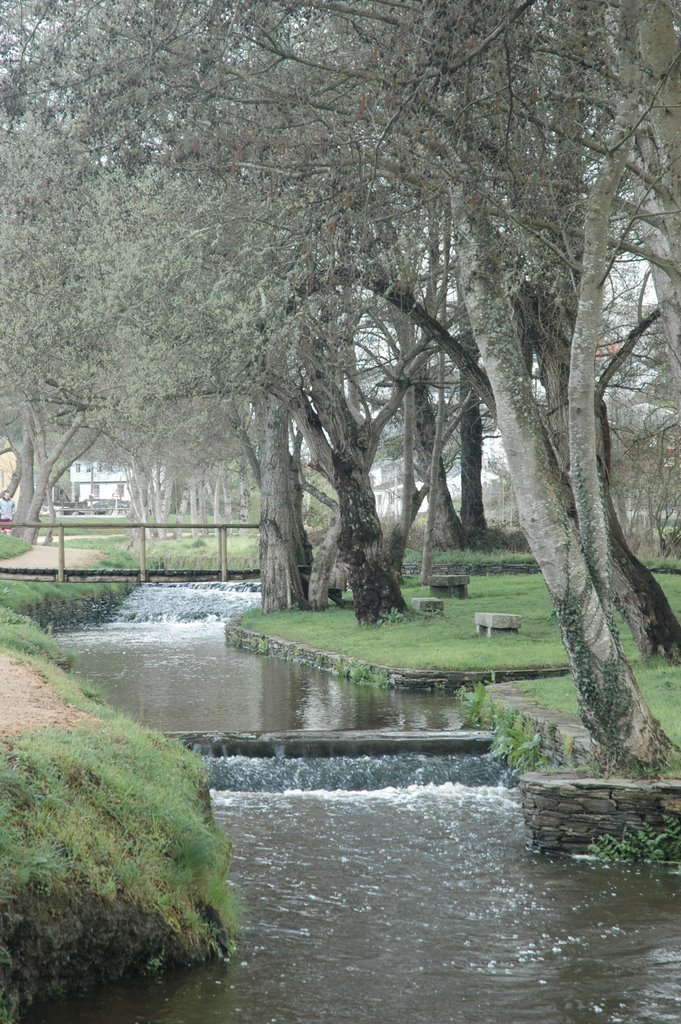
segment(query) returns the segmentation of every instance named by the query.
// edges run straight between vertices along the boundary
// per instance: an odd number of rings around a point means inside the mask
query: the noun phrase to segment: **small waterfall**
[[[348,757],[268,758],[252,758],[241,756],[206,759],[210,786],[214,791],[245,792],[337,791],[362,792],[457,784],[469,787],[513,787],[514,774],[487,755],[476,757],[464,755],[437,756],[406,753],[399,755]]]
[[[226,622],[260,603],[260,586],[259,582],[246,581],[242,582],[208,582],[144,584],[136,588],[128,597],[118,610],[117,621],[123,622],[172,623],[213,622]]]

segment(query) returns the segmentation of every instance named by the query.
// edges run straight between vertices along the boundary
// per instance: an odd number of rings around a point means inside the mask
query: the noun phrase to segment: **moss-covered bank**
[[[236,919],[227,878],[231,844],[213,821],[202,762],[175,742],[133,723],[107,706],[94,690],[80,684],[53,662],[56,649],[46,634],[42,658],[16,653],[32,648],[40,631],[20,616],[5,609],[0,648],[30,664],[67,702],[95,716],[89,724],[73,729],[38,730],[0,739],[0,1023],[17,1019],[29,1003],[135,972],[200,961],[224,953]]]
[[[0,606],[19,612],[30,617],[43,628],[54,626],[66,627],[105,619],[113,613],[133,588],[132,584],[87,583],[77,584],[22,582],[0,582]]]

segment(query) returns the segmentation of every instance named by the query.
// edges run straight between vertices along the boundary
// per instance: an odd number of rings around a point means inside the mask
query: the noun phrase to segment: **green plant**
[[[504,761],[511,767],[520,772],[536,770],[547,765],[547,759],[543,752],[541,734],[536,731],[530,719],[523,715],[510,709],[501,708],[496,711],[493,724],[493,739],[490,753],[494,757]]]
[[[396,608],[392,607],[390,611],[378,619],[376,625],[378,627],[389,625],[397,624],[405,622],[406,616]]]
[[[269,652],[269,640],[267,636],[263,635],[259,638],[256,648],[256,653],[263,655],[267,655]]]
[[[150,958],[145,967],[144,972],[146,974],[153,974],[161,972],[163,970],[165,963],[165,952],[161,951],[159,955]]]
[[[17,1004],[15,1000],[7,1001],[6,998],[0,995],[0,1024],[13,1024],[16,1020]]]
[[[459,691],[459,700],[462,722],[466,727],[473,728],[488,729],[492,727],[495,713],[495,704],[483,682],[477,682],[472,690],[463,689]]]
[[[681,863],[681,821],[667,814],[662,818],[666,829],[658,832],[648,824],[635,831],[625,829],[621,837],[606,835],[599,836],[589,847],[589,852],[599,860],[606,863],[617,862],[645,861],[656,863]]]
[[[492,756],[507,763],[511,767],[520,772],[535,770],[546,765],[547,761],[543,751],[541,734],[536,731],[531,720],[525,716],[501,705],[493,700],[484,684],[479,681],[473,689],[458,691],[463,724],[471,728],[491,729],[493,736],[491,751]]]
[[[351,666],[348,677],[355,683],[362,685],[373,686],[379,688],[387,688],[389,684],[389,679],[388,674],[384,671],[372,669],[370,665],[362,663],[358,663]]]

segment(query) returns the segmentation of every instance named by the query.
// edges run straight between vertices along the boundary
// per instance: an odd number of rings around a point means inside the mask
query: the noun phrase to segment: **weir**
[[[166,734],[178,739],[186,746],[205,757],[225,757],[229,756],[301,758],[310,757],[339,757],[380,756],[413,753],[436,755],[479,755],[488,753],[491,745],[491,733],[462,730],[330,730],[326,731],[299,730],[286,732],[199,735],[179,732]]]

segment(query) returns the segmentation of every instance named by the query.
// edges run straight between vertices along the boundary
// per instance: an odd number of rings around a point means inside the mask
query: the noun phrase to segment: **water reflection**
[[[165,731],[283,731],[291,729],[456,728],[461,724],[452,696],[441,693],[421,695],[361,686],[305,666],[282,662],[227,647],[222,622],[137,622],[123,621],[59,635],[60,644],[77,652],[77,670],[97,684],[113,704],[140,722]]]

